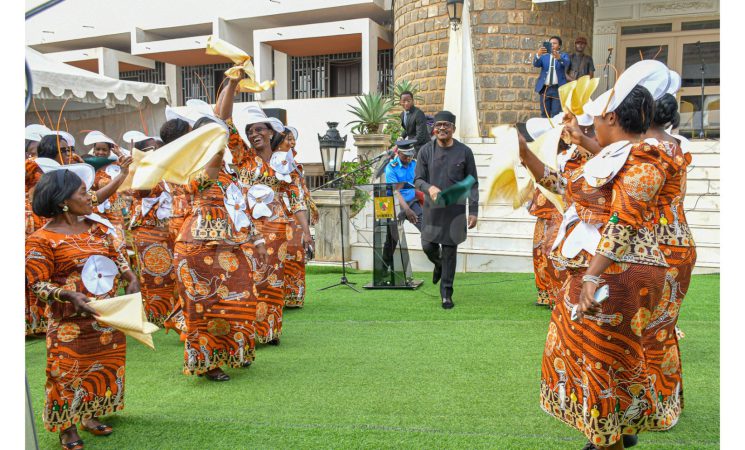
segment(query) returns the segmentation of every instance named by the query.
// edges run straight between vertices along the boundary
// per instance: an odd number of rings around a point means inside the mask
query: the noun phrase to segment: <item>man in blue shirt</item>
[[[541,46],[538,50],[533,62],[533,66],[541,68],[541,72],[536,82],[535,90],[539,95],[540,108],[542,117],[552,117],[561,112],[562,108],[560,102],[558,88],[567,83],[566,76],[566,70],[570,64],[570,60],[568,54],[559,52],[562,44],[561,38],[557,36],[552,36],[549,41],[552,47],[552,51],[549,55],[545,47]]]
[[[394,190],[394,195],[400,208],[397,222],[402,223],[406,219],[421,231],[422,218],[423,212],[421,205],[416,197],[414,188],[402,188],[403,183],[414,184],[416,162],[413,158],[416,151],[414,145],[418,142],[415,138],[396,142],[398,156],[388,163],[385,169],[386,183],[398,183]],[[383,253],[383,260],[389,268],[393,270],[393,254],[398,244],[399,230],[397,223],[393,222],[388,228]]]

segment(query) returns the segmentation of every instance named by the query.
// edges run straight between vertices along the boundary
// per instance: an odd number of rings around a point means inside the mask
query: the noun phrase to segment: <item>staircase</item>
[[[513,211],[512,204],[498,203],[485,203],[484,189],[493,145],[493,138],[467,139],[465,143],[473,150],[479,174],[481,204],[477,228],[469,231],[467,240],[458,247],[457,272],[532,272],[532,242],[535,218],[529,215],[525,207]],[[686,215],[697,245],[697,263],[694,273],[707,273],[718,272],[720,267],[719,250],[719,141],[693,141],[693,162],[689,168],[687,194],[685,201]],[[351,220],[350,237],[352,248],[352,260],[356,260],[360,269],[372,269],[373,213],[372,201]],[[413,271],[431,271],[432,265],[422,251],[419,231],[407,221],[404,226]],[[520,167],[519,178],[527,177],[525,170]]]

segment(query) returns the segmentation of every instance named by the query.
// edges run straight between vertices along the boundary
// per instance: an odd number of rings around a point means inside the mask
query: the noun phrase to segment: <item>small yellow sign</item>
[[[391,196],[387,197],[376,197],[374,200],[375,220],[389,219],[393,219],[395,217],[394,204],[394,198]]]

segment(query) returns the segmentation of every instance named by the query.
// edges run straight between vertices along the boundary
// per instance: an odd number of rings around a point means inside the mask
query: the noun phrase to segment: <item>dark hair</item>
[[[558,36],[552,36],[549,38],[549,42],[551,39],[555,39],[559,42],[560,48],[563,44],[562,39]]]
[[[58,153],[57,141],[58,135],[51,134],[45,136],[41,139],[37,148],[37,153],[39,158],[44,158],[57,159],[59,151]],[[63,137],[59,136],[60,143],[62,141],[67,142]]]
[[[37,141],[26,139],[25,142],[25,152],[28,153],[29,149],[29,148],[33,142],[39,142]],[[37,146],[37,152],[38,150],[38,144]]]
[[[673,128],[678,128],[680,121],[680,116],[678,110],[678,104],[676,98],[668,92],[655,102],[653,124],[657,126],[664,126],[671,123]]]
[[[401,93],[399,97],[400,98],[404,96],[405,95],[410,95],[413,101],[414,96],[412,92],[407,90],[402,92]]]
[[[32,205],[32,209],[34,213],[40,216],[48,218],[52,218],[62,213],[61,203],[71,197],[80,187],[83,182],[78,175],[71,171],[66,169],[59,169],[46,173],[44,173],[34,189]]]
[[[202,126],[206,125],[210,123],[217,123],[214,119],[208,116],[202,116],[195,122],[192,128],[194,130],[195,130]]]
[[[154,145],[156,140],[152,138],[149,138],[135,143],[134,145],[136,149],[140,150],[144,150],[144,149],[149,147],[153,147],[156,145]],[[153,143],[149,145],[148,146],[149,143]]]
[[[639,134],[644,133],[649,129],[654,113],[654,100],[650,92],[644,87],[636,85],[628,95],[614,111],[617,115],[619,124],[625,132]]]
[[[185,135],[190,131],[190,124],[184,120],[177,118],[166,121],[160,128],[160,136],[165,145]]]

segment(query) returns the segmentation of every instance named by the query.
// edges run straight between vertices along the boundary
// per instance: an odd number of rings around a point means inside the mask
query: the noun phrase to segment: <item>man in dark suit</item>
[[[533,66],[541,68],[541,72],[536,82],[535,91],[539,93],[539,99],[541,114],[542,117],[552,117],[561,112],[562,109],[560,103],[558,88],[566,83],[566,69],[569,67],[570,61],[568,54],[559,52],[562,44],[561,38],[557,36],[552,36],[549,41],[552,47],[552,51],[549,55],[545,47],[541,46],[538,50],[533,62]]]
[[[415,154],[415,159],[418,154],[419,148],[431,140],[428,132],[426,116],[420,109],[414,106],[414,100],[413,95],[410,91],[405,91],[400,94],[400,104],[404,110],[401,114],[401,123],[403,130],[401,138],[403,140],[415,139],[416,143],[414,144]]]

